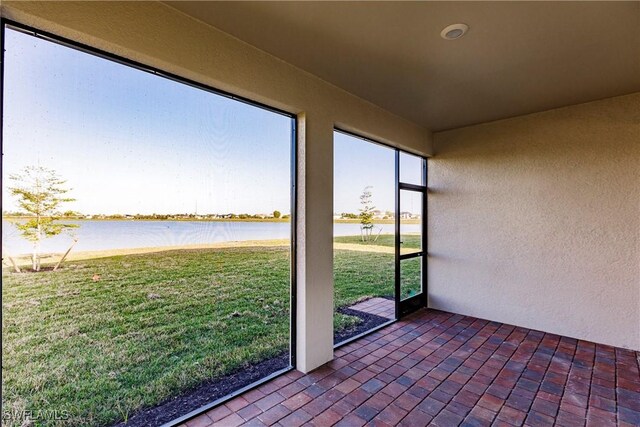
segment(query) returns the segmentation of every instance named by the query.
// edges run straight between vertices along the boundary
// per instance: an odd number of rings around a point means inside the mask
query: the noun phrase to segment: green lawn
[[[286,351],[289,344],[289,249],[282,247],[245,247],[241,248],[184,250],[76,261],[55,272],[14,274],[4,269],[2,288],[2,363],[2,395],[4,411],[37,410],[65,410],[72,416],[67,420],[51,421],[38,425],[108,425],[128,417],[137,409],[154,405],[203,381]],[[337,250],[335,256],[336,306],[348,305],[364,296],[393,295],[393,254]],[[336,314],[337,329],[353,324],[356,318]],[[3,425],[17,425],[8,420],[3,420]]]
[[[359,292],[370,290],[372,294],[365,294],[361,296],[393,296],[394,272],[394,261],[395,257],[393,253],[383,254],[368,252],[362,252],[358,253],[349,251],[351,253],[344,259],[335,258],[334,273],[337,306],[341,306],[355,298]],[[421,279],[420,268],[421,258],[414,258],[401,261],[401,284],[400,291],[402,299],[412,296],[418,293],[421,288]],[[342,236],[333,238],[335,243],[357,244],[364,246],[376,246],[395,247],[395,235],[381,235],[374,241],[362,242],[361,236]],[[421,248],[421,237],[416,234],[402,235],[402,249],[414,250]],[[335,251],[336,255],[342,251]],[[362,286],[366,283],[370,286]]]

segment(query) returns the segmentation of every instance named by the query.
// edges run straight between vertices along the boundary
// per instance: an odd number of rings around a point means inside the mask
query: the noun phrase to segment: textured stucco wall
[[[333,142],[332,133],[334,125],[418,153],[429,155],[431,151],[431,135],[429,131],[382,109],[210,26],[204,24],[158,2],[23,2],[3,1],[0,10],[2,16],[184,77],[297,114],[299,119],[298,161],[297,286],[297,350],[298,370],[309,371],[333,358],[333,266],[332,253],[333,213]]]
[[[429,161],[429,179],[431,191],[429,198],[429,295],[431,307],[632,349],[640,350],[640,93],[434,134],[436,156]]]

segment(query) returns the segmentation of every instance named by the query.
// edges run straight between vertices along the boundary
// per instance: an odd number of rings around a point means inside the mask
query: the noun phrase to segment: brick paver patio
[[[640,426],[640,378],[637,353],[631,351],[470,317],[432,310],[423,310],[337,350],[333,361],[307,375],[294,370],[187,422],[186,426],[234,426],[238,425],[319,426],[425,426],[490,426],[526,425],[531,426]]]
[[[386,318],[391,320],[395,318],[395,302],[389,299],[377,297],[373,297],[366,300],[353,305],[348,307],[351,309],[375,315]]]

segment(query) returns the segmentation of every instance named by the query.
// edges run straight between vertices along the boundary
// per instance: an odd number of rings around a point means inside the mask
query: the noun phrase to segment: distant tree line
[[[154,213],[150,214],[105,214],[87,215],[74,211],[54,212],[51,216],[62,217],[69,219],[112,219],[116,220],[121,219],[166,220],[177,219],[287,219],[291,217],[288,214],[282,215],[280,211],[275,211],[271,214],[249,214],[245,213],[237,214],[233,213],[221,214],[196,214],[192,213],[176,214],[158,214]],[[32,213],[19,211],[3,211],[2,215],[5,217],[30,217],[34,216]]]

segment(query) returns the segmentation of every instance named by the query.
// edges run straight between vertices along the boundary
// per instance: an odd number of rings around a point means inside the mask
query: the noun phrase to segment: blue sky
[[[395,212],[395,151],[387,147],[369,142],[340,132],[334,132],[334,212],[341,213],[346,212],[357,213],[361,207],[359,198],[365,187],[371,186],[372,202],[375,207],[383,212],[388,211]]]
[[[380,211],[395,212],[395,151],[391,148],[339,132],[334,132],[334,213],[348,212],[357,213],[361,206],[359,197],[367,186],[371,187],[373,205]],[[416,156],[401,152],[400,157],[400,181],[415,184],[422,184],[422,159]],[[404,191],[401,194],[401,211],[409,211],[417,214],[421,213],[421,202],[419,193]]]
[[[291,118],[277,114],[27,35],[7,29],[5,43],[5,63],[3,156],[3,182],[7,185],[9,175],[28,165],[40,165],[56,170],[72,189],[71,196],[78,200],[67,207],[86,214],[109,213],[193,213],[197,209],[198,213],[267,213],[277,210],[289,213]],[[360,207],[359,198],[365,186],[372,186],[373,203],[382,211],[394,209],[394,152],[390,149],[336,132],[335,137],[335,212],[357,212]],[[15,202],[4,188],[3,194],[3,210],[16,210]]]
[[[84,213],[165,213],[194,212],[197,204],[198,212],[231,212],[266,213],[274,210],[289,211],[291,118],[277,114],[71,49],[7,29],[5,44],[5,101],[3,180],[28,165],[38,164],[56,170],[67,182],[77,200],[68,207]],[[3,209],[12,210],[15,204],[4,190]]]

